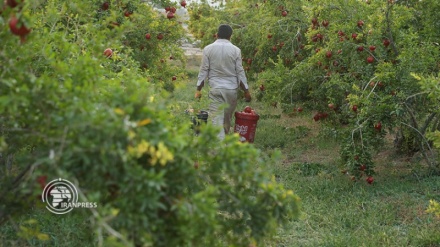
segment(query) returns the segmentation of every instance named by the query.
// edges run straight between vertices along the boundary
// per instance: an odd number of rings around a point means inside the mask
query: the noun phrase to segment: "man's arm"
[[[202,95],[201,91],[204,85],[204,81],[202,81],[199,86],[198,84],[197,87],[196,92],[194,96],[196,99],[200,99],[202,96]]]
[[[248,91],[248,86],[246,89],[246,87],[240,80],[240,87],[244,92]]]
[[[239,85],[241,89],[245,91],[249,89],[249,87],[247,83],[247,79],[246,76],[245,71],[242,65],[241,50],[238,50],[238,55],[236,59],[236,66],[235,64],[236,69],[237,77],[240,84]]]
[[[199,91],[203,88],[204,84],[209,72],[209,58],[206,53],[207,53],[205,48],[203,52],[202,62],[199,71],[197,85],[197,90]]]
[[[247,80],[245,72],[242,65],[241,52],[241,50],[240,49],[238,53],[238,57],[236,60],[236,70],[239,83],[239,87],[244,91],[245,95],[244,94],[246,102],[250,102],[251,100],[251,96],[249,91],[249,87],[247,83]]]
[[[201,85],[197,85],[197,91],[201,91],[204,85],[204,81],[203,81],[199,84]]]
[[[240,83],[240,87],[244,92],[245,101],[248,102],[250,102],[252,98],[250,94],[248,86],[246,89],[246,87],[241,81]]]
[[[209,58],[206,53],[206,49],[204,49],[203,52],[202,62],[200,68],[198,76],[198,81],[197,81],[195,97],[196,99],[200,99],[202,96],[201,91],[204,86],[204,84],[209,72]]]

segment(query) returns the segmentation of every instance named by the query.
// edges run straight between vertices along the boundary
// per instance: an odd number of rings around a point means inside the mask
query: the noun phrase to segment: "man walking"
[[[210,86],[209,97],[210,101],[209,110],[213,125],[219,126],[223,126],[218,136],[223,141],[225,134],[229,133],[231,125],[231,120],[237,104],[238,88],[244,89],[245,95],[245,99],[248,103],[252,100],[249,91],[246,75],[242,65],[241,50],[230,42],[233,29],[228,25],[223,24],[218,27],[217,40],[203,49],[203,56],[198,77],[197,85],[197,89],[195,94],[195,98],[200,98],[202,89],[207,78]],[[222,111],[221,107],[226,105],[226,108]]]

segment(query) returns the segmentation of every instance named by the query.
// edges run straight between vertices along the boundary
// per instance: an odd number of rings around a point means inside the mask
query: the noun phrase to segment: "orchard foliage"
[[[221,23],[230,23],[235,30],[231,41],[242,49],[243,63],[257,98],[273,106],[281,107],[288,114],[302,106],[315,114],[313,119],[337,129],[343,140],[341,144],[341,157],[345,165],[344,170],[348,169],[355,179],[374,174],[374,155],[380,148],[387,134],[394,134],[396,147],[402,152],[410,155],[421,152],[430,168],[438,171],[439,164],[432,149],[432,143],[426,139],[427,130],[439,129],[439,104],[437,99],[428,98],[413,74],[431,76],[439,73],[440,55],[438,40],[438,11],[432,11],[440,8],[438,1],[394,1],[390,0],[372,1],[349,0],[345,1],[254,1],[229,1],[223,10],[214,10],[205,5],[201,5],[191,10],[191,30],[203,40],[203,46],[213,41],[216,27]]]
[[[196,138],[190,128],[188,119],[181,119],[179,126],[166,103],[167,94],[162,86],[175,75],[184,76],[183,71],[159,61],[171,56],[184,60],[176,42],[183,34],[182,28],[175,19],[168,19],[148,6],[135,1],[67,1],[50,0],[41,2],[21,1],[14,7],[1,5],[0,26],[0,149],[1,156],[0,197],[0,224],[8,219],[30,214],[31,210],[42,206],[39,199],[46,182],[59,177],[73,181],[80,193],[80,201],[98,202],[98,208],[90,210],[98,245],[104,246],[222,246],[226,245],[243,246],[261,242],[270,237],[279,225],[298,215],[298,198],[290,191],[286,190],[271,177],[264,165],[271,160],[262,160],[257,150],[250,145],[240,143],[237,136],[230,136],[220,146],[216,138],[217,130],[207,125]],[[7,23],[14,17],[30,31],[22,35],[16,35]],[[51,241],[37,232],[37,239]],[[144,38],[147,33],[152,34],[150,39]],[[157,39],[158,34],[163,34],[163,39]]]

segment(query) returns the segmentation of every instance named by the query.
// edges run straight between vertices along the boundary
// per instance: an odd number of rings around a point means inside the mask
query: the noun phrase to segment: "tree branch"
[[[393,36],[391,30],[391,23],[390,16],[389,16],[391,11],[392,5],[392,3],[387,3],[387,9],[385,14],[386,18],[386,32],[388,33],[388,37],[390,41],[391,46],[396,56],[396,58],[399,54],[399,53],[395,44]]]

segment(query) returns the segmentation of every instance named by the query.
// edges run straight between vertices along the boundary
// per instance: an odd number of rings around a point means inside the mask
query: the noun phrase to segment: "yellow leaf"
[[[411,73],[411,77],[412,76],[417,80],[421,80],[422,78],[418,75],[414,73]]]
[[[131,141],[135,136],[136,138],[136,133],[133,131],[129,130],[128,132],[128,136]]]
[[[19,226],[19,227],[22,233],[23,231],[25,233],[30,231],[28,228],[22,225]]]
[[[112,209],[111,212],[112,215],[114,216],[118,215],[120,210],[118,209]]]
[[[438,217],[440,217],[440,203],[438,203],[438,202],[434,200],[430,200],[430,203],[428,209],[425,211],[428,213],[432,213]]]
[[[358,87],[355,83],[354,85],[353,83],[352,88],[354,91],[360,91],[359,85]]]
[[[151,149],[150,144],[144,140],[143,140],[137,145],[136,149],[137,147],[137,152],[139,156],[139,157],[150,149]]]
[[[42,241],[48,241],[49,239],[49,235],[44,233],[39,233],[38,235],[37,233],[37,238]]]
[[[37,222],[37,220],[35,219],[30,219],[24,222],[27,224],[36,224]]]
[[[123,115],[126,113],[120,108],[116,108],[115,107],[114,112],[119,115]]]
[[[151,119],[146,119],[139,121],[137,124],[138,127],[147,125],[147,124],[151,123]]]

